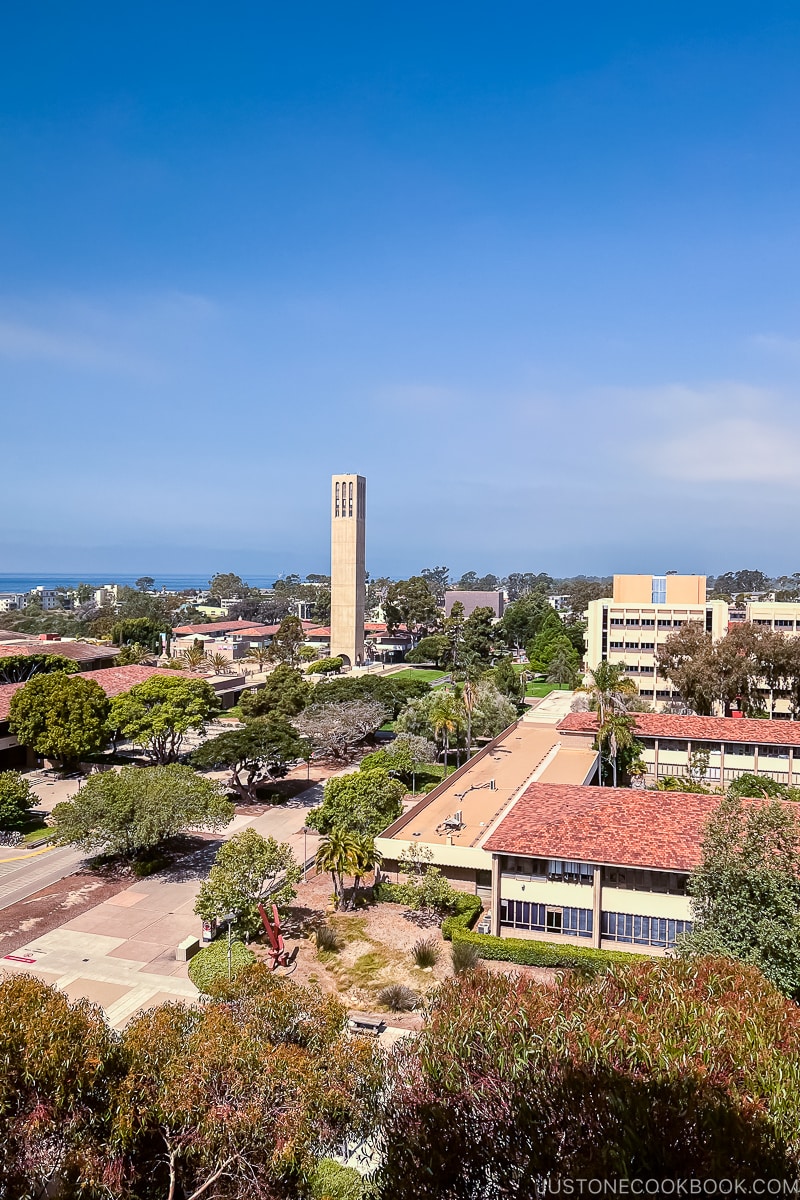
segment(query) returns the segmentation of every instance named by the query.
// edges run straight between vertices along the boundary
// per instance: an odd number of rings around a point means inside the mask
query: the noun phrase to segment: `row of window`
[[[788,761],[790,747],[777,745],[754,745],[735,743],[726,743],[722,744],[714,742],[691,741],[692,751],[706,751],[712,754],[719,754],[723,748],[726,757],[754,757],[756,750],[760,758],[778,759]],[[659,738],[659,751],[678,753],[687,753],[689,748],[688,740]],[[655,738],[642,737],[638,739],[645,750],[655,751]]]
[[[679,934],[691,932],[694,924],[690,921],[678,920],[609,912],[603,912],[601,916],[601,935],[603,939],[629,944],[668,948],[674,947]]]
[[[774,622],[769,619],[754,619],[753,624],[761,626],[772,627],[786,629],[795,629],[795,621],[787,619],[775,619]]]
[[[554,881],[593,884],[593,868],[589,864],[575,861],[507,856],[501,856],[501,871],[504,876],[523,880]]]
[[[528,931],[590,938],[593,931],[593,913],[591,909],[551,906],[533,902],[509,900],[501,902],[501,926],[505,928],[523,929]],[[603,911],[601,915],[601,935],[603,939],[625,944],[648,946],[666,949],[674,947],[679,936],[692,930],[694,924],[690,921]]]
[[[648,651],[652,652],[655,648],[655,644],[651,642],[633,642],[611,641],[610,648],[620,650]]]
[[[593,929],[593,914],[591,909],[553,906],[532,902],[510,900],[501,902],[501,926],[519,929],[525,929],[530,931],[584,937],[591,937]]]
[[[651,628],[656,626],[659,628],[680,628],[686,623],[683,619],[660,618],[656,621],[655,619],[637,618],[623,618],[611,617],[610,622],[611,626],[624,626],[630,628],[646,627]]]

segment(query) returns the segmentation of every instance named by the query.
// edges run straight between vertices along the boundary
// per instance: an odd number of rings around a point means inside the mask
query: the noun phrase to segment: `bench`
[[[384,1022],[382,1018],[378,1017],[372,1017],[360,1014],[355,1016],[351,1016],[349,1020],[350,1029],[354,1032],[359,1032],[366,1033],[376,1036],[380,1033],[384,1026]]]
[[[177,961],[189,961],[200,949],[200,944],[198,938],[193,936],[189,936],[182,941],[177,947],[175,956]]]

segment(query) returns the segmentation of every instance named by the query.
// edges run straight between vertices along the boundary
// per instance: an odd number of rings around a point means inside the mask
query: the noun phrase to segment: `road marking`
[[[0,858],[0,863],[10,863],[24,861],[33,857],[41,855],[56,848],[53,846],[48,846],[41,849],[32,851],[28,853],[9,858]]]

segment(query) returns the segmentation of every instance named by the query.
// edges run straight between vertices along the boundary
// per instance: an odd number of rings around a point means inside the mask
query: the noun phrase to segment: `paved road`
[[[6,855],[0,854],[0,909],[5,908],[37,892],[77,870],[84,858],[83,854],[70,848],[59,848],[40,851],[18,861],[1,861]],[[7,858],[15,852],[8,849]]]

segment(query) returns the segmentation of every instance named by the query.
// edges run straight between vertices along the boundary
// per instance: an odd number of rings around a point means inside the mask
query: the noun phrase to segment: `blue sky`
[[[396,575],[444,561],[455,570],[700,571],[755,565],[774,572],[799,570],[795,534],[800,496],[800,154],[800,11],[794,3],[387,3],[67,4],[5,5],[0,50],[0,395],[2,403],[0,570],[325,570],[330,472],[360,470],[369,480],[368,567]]]

